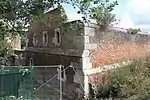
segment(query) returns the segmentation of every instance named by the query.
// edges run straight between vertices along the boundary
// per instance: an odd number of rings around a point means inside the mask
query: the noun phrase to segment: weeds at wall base
[[[90,93],[91,99],[88,100],[149,100],[150,98],[150,57],[144,57],[146,58],[136,59],[134,60],[129,64],[116,69],[114,69],[110,71],[106,72],[106,80],[105,84],[94,84],[92,88],[93,89],[93,93]]]

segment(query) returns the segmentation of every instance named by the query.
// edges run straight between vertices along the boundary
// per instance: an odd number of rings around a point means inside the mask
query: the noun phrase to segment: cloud
[[[127,11],[126,13],[123,14],[123,16],[120,21],[119,27],[126,28],[128,28],[135,27],[130,15]]]
[[[80,20],[82,20],[82,15],[75,13],[70,13],[72,14],[67,14],[68,18],[69,21]]]
[[[146,31],[149,31],[150,29],[150,8],[149,3],[150,5],[150,0],[126,0],[123,2],[118,3],[120,4],[120,7],[117,7],[117,8],[116,12],[119,8],[119,13],[118,12],[115,14],[119,14],[119,16],[118,18],[121,20],[119,26],[119,27],[128,28],[140,28]]]
[[[150,0],[130,0],[129,2],[128,0],[128,5],[131,10],[132,13],[138,14],[142,14],[147,15],[148,13],[146,12],[149,12],[150,8],[149,3],[150,5]]]
[[[144,20],[146,19],[142,20],[138,20],[134,23],[137,25],[150,25],[150,19]]]
[[[131,20],[134,26],[134,27],[138,28],[142,28],[143,30],[148,31],[150,30],[150,18],[149,20],[150,16],[150,8],[149,3],[150,5],[150,0],[130,0],[129,2],[128,0],[127,7],[128,7],[127,11],[129,14]]]
[[[115,13],[117,17],[117,19],[120,19],[120,21],[119,25],[115,25],[118,27],[127,28],[140,28],[146,31],[150,31],[150,8],[149,3],[150,5],[150,0],[119,0],[119,6],[116,7],[115,11],[112,12]],[[64,6],[68,16],[69,20],[69,21],[78,20],[82,20],[82,15],[75,13],[78,11],[72,8],[68,5],[66,5]]]

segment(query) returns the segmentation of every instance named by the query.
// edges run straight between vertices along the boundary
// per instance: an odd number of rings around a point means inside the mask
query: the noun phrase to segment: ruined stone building
[[[66,69],[62,76],[63,80],[63,92],[67,93],[71,96],[75,96],[73,92],[77,92],[81,95],[84,91],[87,95],[89,91],[89,83],[92,82],[91,79],[95,75],[102,72],[104,67],[107,68],[107,65],[115,64],[116,63],[130,60],[136,58],[145,56],[150,54],[150,36],[145,34],[139,34],[133,35],[125,29],[117,28],[109,28],[106,30],[101,30],[97,25],[91,24],[85,24],[81,21],[77,21],[69,22],[63,20],[62,17],[66,15],[61,10],[55,9],[46,14],[45,17],[48,18],[44,21],[40,20],[41,21],[35,21],[30,27],[28,34],[28,46],[26,50],[26,58],[33,58],[34,65],[39,66],[60,65],[64,65],[64,69],[71,64],[76,70],[70,67]],[[57,73],[58,73],[57,68],[46,68],[44,69],[36,70],[37,76],[41,77],[45,75],[43,80],[45,81],[52,77]],[[58,82],[59,78],[58,78],[50,82],[56,85],[60,84]],[[80,81],[78,80],[77,75],[80,79]],[[82,86],[83,85],[84,90],[83,92]]]

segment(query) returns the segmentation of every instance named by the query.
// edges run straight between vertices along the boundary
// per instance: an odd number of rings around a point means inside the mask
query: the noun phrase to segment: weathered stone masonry
[[[82,57],[83,57],[88,53],[87,50],[84,50],[84,40],[83,31],[84,33],[83,27],[83,23],[80,21],[73,21],[75,22],[68,23],[64,23],[60,25],[52,25],[54,26],[46,29],[44,28],[34,27],[30,29],[28,37],[29,37],[29,42],[28,47],[26,50],[27,54],[26,55],[27,59],[29,58],[33,58],[34,62],[34,65],[38,65],[36,66],[43,65],[60,65],[60,64],[65,66],[65,68],[69,66],[69,65],[73,65],[76,71],[76,72],[80,78],[81,81],[80,82],[74,72],[69,69],[66,70],[66,80],[63,85],[63,92],[64,92],[70,95],[70,96],[77,97],[77,95],[73,92],[77,90],[83,95],[83,89],[82,87],[84,79],[84,75],[82,67]],[[58,73],[56,68],[48,68],[44,69],[37,69],[36,72],[37,73],[36,77],[38,77],[38,80],[43,80],[44,82],[46,81]],[[43,41],[42,34],[43,31],[47,31],[48,41],[46,45],[43,45]],[[59,44],[55,44],[56,38],[55,36],[56,34],[55,29],[58,29],[60,33],[59,35],[60,41],[59,39],[60,43]],[[50,85],[53,84],[57,85],[58,88],[59,84],[59,81],[60,80],[56,79],[52,81]],[[34,45],[33,38],[34,34],[36,34],[38,41]]]
[[[118,28],[109,28],[105,31],[100,29],[97,25],[89,24],[91,25],[84,24],[84,23],[80,21],[66,22],[61,22],[61,14],[57,9],[53,16],[57,16],[57,18],[58,18],[60,23],[56,23],[55,21],[59,22],[58,21],[58,20],[53,20],[50,24],[52,25],[48,26],[45,26],[41,24],[37,23],[34,23],[31,27],[28,35],[29,41],[27,50],[25,51],[29,52],[26,54],[27,58],[33,58],[34,60],[35,65],[56,65],[61,64],[65,66],[66,67],[70,65],[74,66],[80,78],[81,82],[78,81],[76,75],[75,77],[75,73],[72,73],[72,79],[71,77],[68,78],[72,80],[75,82],[69,83],[69,84],[65,82],[65,86],[72,86],[73,88],[74,89],[69,89],[68,93],[72,93],[69,95],[74,95],[73,91],[79,89],[79,92],[83,93],[82,89],[82,85],[83,83],[85,95],[86,94],[88,96],[90,79],[94,76],[98,76],[100,74],[97,74],[112,68],[112,66],[107,66],[115,63],[125,61],[139,57],[142,57],[150,54],[150,37],[149,35],[141,34],[133,35],[127,32],[127,30]],[[50,72],[48,72],[49,76],[53,76],[54,73]],[[52,72],[56,72],[56,68],[50,70],[55,70],[55,71]],[[33,40],[37,40],[35,39],[39,40],[33,42]],[[44,34],[43,36],[43,32],[45,32]],[[68,89],[67,87],[65,88]]]
[[[89,38],[89,42],[90,44],[94,44],[93,47],[96,47],[90,50],[89,51],[89,62],[92,63],[92,67],[83,71],[88,75],[88,82],[91,83],[94,78],[94,80],[100,78],[101,78],[99,82],[102,83],[103,83],[103,75],[103,71],[106,71],[114,67],[119,65],[111,65],[120,62],[129,61],[127,60],[132,60],[132,59],[146,56],[150,54],[150,35],[144,34],[138,33],[140,34],[133,35],[129,33],[128,32],[126,29],[116,28],[111,27],[104,31],[105,30],[99,30],[101,29],[97,27],[99,26],[93,25],[89,25],[87,30],[89,31],[86,33],[90,34]]]

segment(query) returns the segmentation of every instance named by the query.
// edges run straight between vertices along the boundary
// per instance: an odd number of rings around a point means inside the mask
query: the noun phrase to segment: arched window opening
[[[36,34],[33,34],[33,45],[36,46],[38,42],[38,38]]]
[[[54,42],[55,46],[60,46],[61,41],[60,28],[56,28],[54,32]]]
[[[47,31],[43,31],[43,42],[44,46],[48,44],[48,32]]]

